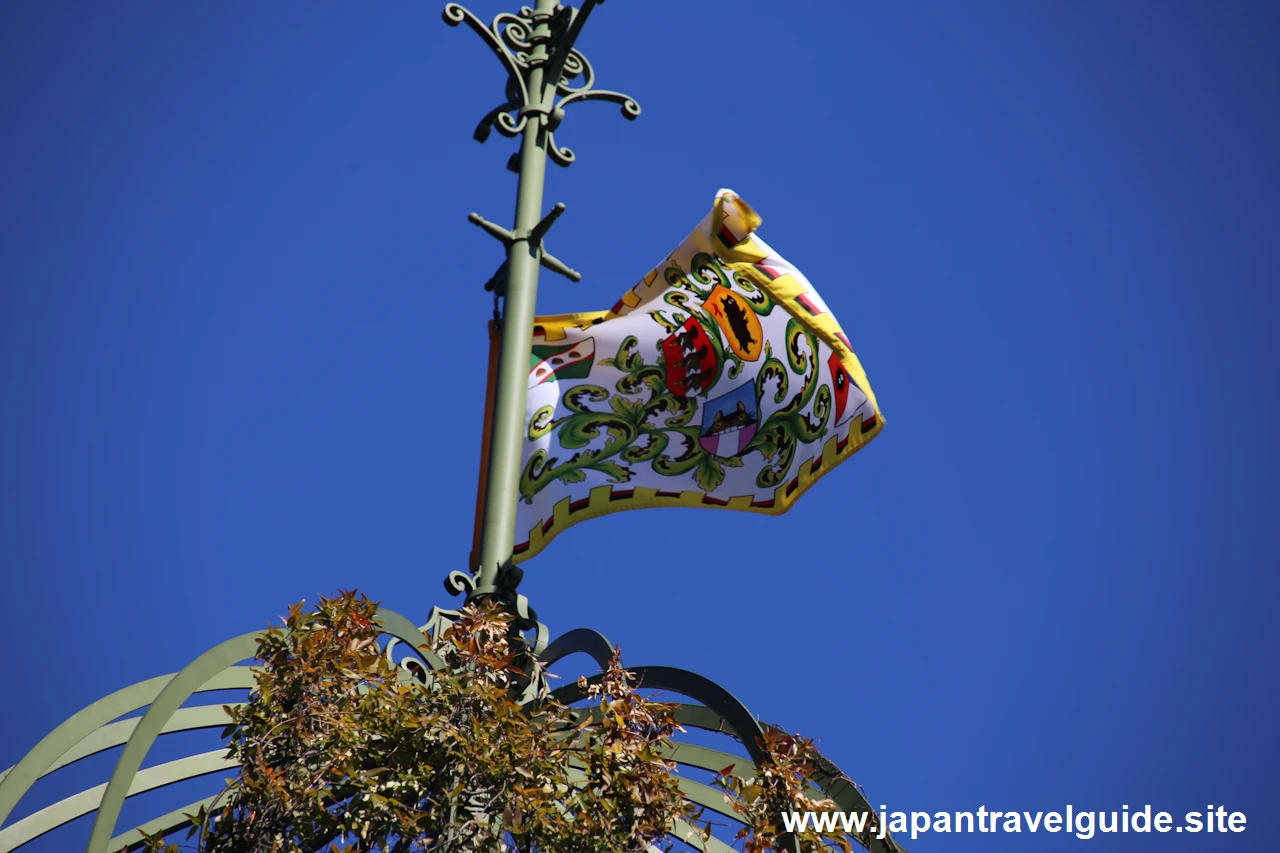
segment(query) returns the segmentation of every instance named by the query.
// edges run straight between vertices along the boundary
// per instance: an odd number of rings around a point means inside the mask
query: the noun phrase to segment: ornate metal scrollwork
[[[418,628],[433,649],[445,630],[460,617],[460,610],[433,606],[425,623]],[[429,674],[423,666],[409,655],[396,663],[395,650],[399,641],[394,637],[384,646],[383,654],[388,661],[400,667],[421,680],[428,680]],[[463,571],[451,571],[444,580],[444,586],[447,593],[452,596],[465,593],[469,596],[475,589],[475,579]]]
[[[529,604],[527,597],[515,591],[524,573],[512,563],[507,563],[498,574],[497,590],[492,593],[493,600],[514,617],[511,627],[511,637],[523,645],[527,659],[524,663],[525,675],[512,686],[522,695],[521,701],[529,701],[548,692],[544,668],[537,659],[547,647],[549,634],[547,626],[538,621],[536,612]],[[430,648],[434,649],[447,628],[461,617],[460,609],[433,606],[425,623],[418,628],[427,640]],[[465,595],[469,601],[476,593],[477,585],[474,577],[465,572],[454,570],[444,578],[444,587],[449,596]],[[411,657],[406,657],[397,663],[395,651],[399,641],[393,637],[384,648],[383,654],[389,662],[394,663],[419,680],[429,681],[431,677],[427,667]],[[427,663],[434,665],[432,657]]]
[[[633,121],[642,111],[636,101],[623,93],[595,88],[595,72],[587,58],[573,46],[580,31],[597,0],[585,0],[581,9],[561,5],[548,15],[523,6],[518,14],[500,13],[487,25],[457,2],[444,6],[442,18],[451,26],[465,24],[478,34],[503,65],[508,74],[504,102],[488,112],[477,125],[472,137],[480,142],[486,141],[495,127],[503,136],[514,137],[524,131],[530,120],[539,122],[546,132],[546,152],[557,165],[567,167],[577,159],[573,151],[556,143],[553,134],[563,120],[567,106],[588,101],[605,101],[618,104],[624,117]],[[535,85],[533,71],[542,69],[539,84]],[[545,52],[535,49],[545,45]]]

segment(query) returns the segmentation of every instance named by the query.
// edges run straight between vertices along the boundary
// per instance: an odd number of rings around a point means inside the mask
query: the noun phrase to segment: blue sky
[[[1274,850],[1277,635],[1276,273],[1280,259],[1280,70],[1276,8],[1266,3],[614,3],[599,8],[580,42],[604,86],[633,94],[645,112],[631,124],[606,104],[575,106],[557,136],[579,154],[572,169],[549,168],[546,202],[568,204],[547,245],[585,279],[542,278],[542,312],[604,310],[701,220],[719,187],[734,188],[764,216],[761,236],[808,275],[853,340],[886,415],[884,434],[779,518],[684,510],[623,513],[573,528],[526,566],[525,591],[553,633],[588,624],[622,645],[626,662],[685,666],[724,684],[758,715],[809,735],[879,803],[906,810],[1140,808],[1182,812],[1222,803],[1250,820],[1222,849]],[[509,224],[516,181],[503,167],[515,143],[470,140],[472,126],[502,95],[501,67],[471,33],[442,25],[437,4],[23,4],[0,5],[0,563],[5,574],[4,673],[12,692],[3,710],[0,767],[12,764],[57,722],[114,688],[178,668],[211,645],[272,620],[294,601],[354,586],[415,619],[446,600],[439,581],[464,565],[470,545],[489,301],[481,286],[501,260],[495,243],[465,221],[470,210]],[[1089,841],[1042,835],[921,837],[909,850],[1194,849],[1205,836],[1099,836]],[[508,7],[476,2],[485,18]]]

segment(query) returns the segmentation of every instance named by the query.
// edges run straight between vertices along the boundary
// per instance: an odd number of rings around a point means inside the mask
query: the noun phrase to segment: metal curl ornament
[[[499,34],[505,44],[518,55],[525,53],[523,64],[527,63],[527,51],[531,50],[533,45],[530,41],[532,34],[532,28],[531,23],[520,16],[509,13],[499,13],[494,19],[491,28],[495,34]]]
[[[585,56],[575,49],[566,56],[561,76],[557,83],[557,91],[562,94],[568,94],[577,89],[590,88],[594,83],[594,70]],[[579,75],[584,77],[583,83],[575,87],[569,85],[569,81],[577,78]]]
[[[547,136],[547,152],[552,161],[558,165],[566,168],[575,161],[576,156],[572,149],[558,146],[555,141],[553,132],[548,131]]]
[[[622,93],[595,89],[596,75],[592,64],[573,44],[598,0],[585,0],[581,9],[557,5],[549,12],[522,6],[518,13],[501,12],[487,25],[460,4],[448,3],[443,9],[442,19],[451,26],[464,24],[477,33],[502,63],[508,74],[505,101],[491,110],[480,120],[472,136],[479,142],[486,142],[494,128],[508,138],[518,137],[532,120],[546,131],[547,153],[553,163],[565,168],[577,160],[573,149],[555,144],[552,134],[563,120],[565,108],[572,104],[589,101],[606,101],[618,104],[625,119],[634,120],[642,110],[634,99]]]

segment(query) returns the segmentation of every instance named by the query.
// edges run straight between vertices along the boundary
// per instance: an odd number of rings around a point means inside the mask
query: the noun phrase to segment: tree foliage
[[[814,779],[821,774],[817,751],[812,741],[774,728],[766,728],[760,745],[769,758],[754,776],[745,777],[722,772],[716,780],[726,792],[726,801],[744,824],[734,839],[742,843],[744,853],[764,853],[786,849],[787,834],[782,823],[782,814],[786,812],[825,812],[837,810],[838,806],[830,798],[815,796]],[[845,853],[852,853],[852,846],[846,835],[822,833],[811,823],[795,838],[802,851],[823,850],[829,842]]]
[[[522,706],[516,697],[532,664],[508,614],[489,606],[470,606],[431,646],[447,666],[418,679],[381,653],[375,603],[351,591],[306,608],[293,605],[283,626],[267,630],[259,644],[256,686],[246,704],[227,709],[231,722],[223,734],[242,771],[213,806],[194,815],[191,836],[202,853],[298,853],[320,850],[351,853],[640,853],[650,846],[669,847],[671,827],[683,820],[701,840],[711,832],[699,809],[684,800],[667,754],[678,726],[673,706],[654,701],[635,690],[634,677],[623,668],[617,650],[598,683],[587,685],[588,706],[573,708],[556,702],[544,688],[536,701]],[[728,800],[747,826],[740,835],[748,853],[785,849],[778,809],[825,809],[835,804],[812,799],[811,743],[774,732],[763,743],[773,760],[757,776],[720,776]],[[824,838],[814,833],[798,838],[804,850],[822,850]],[[152,853],[180,849],[155,836],[146,843]],[[848,841],[827,838],[848,851]]]

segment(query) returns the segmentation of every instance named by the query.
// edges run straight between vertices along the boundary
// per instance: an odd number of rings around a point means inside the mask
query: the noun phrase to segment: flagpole
[[[477,584],[474,594],[493,593],[498,571],[513,555],[519,477],[523,443],[521,435],[526,404],[532,331],[539,274],[540,246],[529,240],[530,231],[540,220],[546,168],[545,134],[542,120],[526,122],[521,141],[514,235],[507,252],[507,278],[491,434],[478,566],[473,567]],[[539,62],[529,73],[529,94],[542,104],[544,69]],[[556,5],[556,0],[538,0],[535,14],[547,16]],[[546,43],[535,41],[530,61],[545,59]],[[535,39],[548,34],[549,24],[544,16],[532,34]]]
[[[558,5],[557,0],[537,0],[534,9],[523,8],[519,14],[500,14],[487,26],[464,8],[451,2],[444,8],[444,21],[453,26],[464,23],[480,35],[508,69],[507,102],[485,115],[473,136],[482,143],[495,126],[504,136],[521,136],[520,152],[507,166],[519,173],[514,228],[509,231],[473,213],[468,219],[505,244],[507,259],[489,284],[503,300],[500,341],[477,560],[471,597],[513,590],[520,576],[513,563],[533,323],[540,266],[544,266],[577,282],[581,276],[545,251],[543,237],[565,207],[558,203],[545,218],[542,209],[547,157],[564,167],[575,160],[572,150],[555,145],[554,133],[564,116],[564,107],[576,102],[604,100],[619,104],[625,117],[632,120],[641,112],[634,100],[623,94],[594,88],[594,69],[573,44],[598,0],[585,0],[581,9]]]

